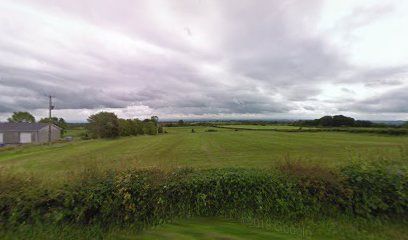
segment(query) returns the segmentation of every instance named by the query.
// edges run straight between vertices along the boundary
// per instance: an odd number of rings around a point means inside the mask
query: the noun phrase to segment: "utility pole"
[[[51,111],[53,110],[54,106],[52,104],[52,97],[51,95],[47,96],[49,97],[49,120],[48,127],[49,125],[48,134],[48,143],[51,144],[52,137],[51,133],[52,123],[52,118]]]

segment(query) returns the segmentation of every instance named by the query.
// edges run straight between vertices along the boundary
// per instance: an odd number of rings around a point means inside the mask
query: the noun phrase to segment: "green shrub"
[[[408,209],[408,180],[407,175],[402,172],[397,172],[391,175],[390,171],[383,167],[376,167],[350,166],[343,169],[343,173],[346,177],[346,184],[349,186],[353,193],[351,201],[353,210],[356,214],[365,216],[372,215],[382,215],[391,213],[401,215],[406,214]]]
[[[317,167],[308,168],[297,165],[286,165],[275,171],[263,171],[252,169],[223,169],[203,170],[181,169],[170,172],[164,172],[157,170],[135,170],[118,173],[108,172],[103,173],[87,172],[75,182],[58,187],[46,187],[32,182],[32,179],[23,180],[9,177],[2,179],[0,186],[0,224],[15,226],[28,223],[114,224],[136,223],[142,227],[161,223],[176,217],[195,216],[212,216],[277,218],[302,218],[306,216],[324,216],[341,213],[365,217],[374,216],[406,216],[408,208],[408,181],[406,172],[394,172],[381,167],[366,168],[357,166],[351,166],[336,172]]]
[[[217,132],[219,130],[213,129],[209,129],[205,130],[205,132]]]

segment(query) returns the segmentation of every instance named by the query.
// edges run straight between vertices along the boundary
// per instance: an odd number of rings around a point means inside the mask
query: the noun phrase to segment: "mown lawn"
[[[329,239],[338,240],[367,240],[408,239],[408,232],[403,223],[382,222],[365,220],[341,219],[327,219],[323,221],[314,221],[306,220],[305,222],[291,223],[283,222],[279,221],[266,223],[242,223],[231,220],[225,220],[221,218],[194,218],[192,219],[178,220],[171,223],[161,225],[142,231],[132,225],[125,227],[114,227],[104,230],[99,226],[57,226],[53,225],[25,226],[20,227],[17,231],[11,231],[3,232],[3,237],[0,230],[0,239],[8,240],[15,239],[87,239],[152,240],[245,240],[249,239],[254,240],[304,240],[308,239],[319,240],[325,240]]]
[[[353,162],[383,162],[400,167],[407,167],[408,159],[408,137],[383,135],[330,132],[315,132],[239,131],[206,127],[194,127],[196,133],[192,133],[192,127],[166,128],[167,134],[156,136],[146,136],[126,137],[110,140],[94,140],[84,141],[78,139],[79,132],[69,132],[78,138],[72,142],[49,145],[19,147],[12,149],[0,149],[0,174],[10,174],[25,178],[31,175],[47,182],[60,183],[75,179],[85,169],[102,169],[125,170],[135,168],[154,168],[169,169],[181,167],[206,168],[220,168],[237,167],[265,169],[275,167],[286,162],[300,162],[306,164],[314,164],[334,168],[348,165]],[[181,220],[151,228],[142,232],[131,226],[123,226],[106,230],[96,226],[56,226],[52,225],[28,226],[20,226],[17,231],[0,232],[0,239],[139,239],[143,240],[154,239],[195,239],[199,240],[214,239],[228,239],[232,240],[247,239],[280,239],[284,240],[297,239],[408,239],[407,222],[394,223],[389,220],[383,222],[378,219],[363,219],[351,218],[330,220],[306,221],[302,223],[286,223],[280,222],[247,224],[215,218],[197,218],[186,220]],[[216,132],[207,132],[210,128]]]
[[[148,240],[191,240],[195,239],[200,240],[220,239],[231,240],[244,240],[248,239],[259,240],[299,240],[303,239],[328,240],[326,239],[341,240],[345,239],[363,240],[408,239],[408,231],[404,228],[405,224],[389,223],[376,223],[373,221],[366,221],[346,219],[339,220],[312,221],[308,220],[302,223],[286,223],[277,221],[275,222],[259,224],[244,224],[233,221],[228,221],[220,219],[208,218],[198,218],[198,219],[179,221],[172,224],[167,224],[159,226],[153,229],[142,232],[140,236],[133,235],[133,239]],[[129,239],[129,231],[123,235],[119,233],[112,234],[112,238],[123,239]]]
[[[210,128],[200,127],[195,127],[195,133],[191,133],[191,126],[182,128],[167,128],[168,134],[156,136],[145,136],[127,137],[111,140],[100,140],[78,141],[49,145],[20,147],[10,150],[0,151],[0,168],[9,173],[26,173],[46,177],[47,179],[58,180],[58,176],[69,175],[87,168],[113,169],[146,168],[154,167],[168,169],[180,167],[210,168],[233,167],[269,168],[288,161],[294,161],[331,167],[336,167],[346,165],[353,161],[388,161],[392,164],[406,165],[408,160],[408,136],[390,136],[370,134],[338,133],[329,132],[307,133],[301,133],[258,131],[236,131],[228,129],[216,129],[218,132],[205,132]]]

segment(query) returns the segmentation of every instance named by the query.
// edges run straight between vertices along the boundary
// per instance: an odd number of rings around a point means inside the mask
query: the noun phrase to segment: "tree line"
[[[145,135],[143,134],[152,135],[156,135],[163,132],[163,127],[159,123],[159,119],[157,116],[153,116],[149,119],[144,119],[143,121],[138,119],[125,119],[119,118],[115,113],[103,111],[89,116],[87,120],[88,124],[85,126],[86,132],[85,138],[113,138],[121,136],[128,136]]]
[[[125,119],[119,118],[115,113],[102,111],[88,117],[87,123],[77,124],[69,124],[62,118],[52,117],[50,122],[62,129],[62,135],[70,127],[76,127],[85,128],[86,132],[83,134],[83,138],[113,138],[121,136],[132,136],[148,134],[149,135],[156,135],[163,132],[163,128],[159,123],[159,119],[157,116],[153,116],[149,119],[140,120],[138,119]],[[37,123],[35,118],[30,112],[14,112],[11,117],[7,118],[8,122],[12,122],[16,123],[20,122],[31,123]],[[49,123],[50,119],[48,118],[42,118],[37,122],[42,123]]]
[[[87,130],[84,134],[83,138],[113,138],[121,136],[152,135],[156,135],[164,132],[163,127],[200,126],[210,126],[214,125],[214,122],[186,122],[182,120],[175,122],[166,122],[159,124],[159,120],[157,116],[153,116],[149,119],[140,120],[138,119],[125,119],[119,118],[115,113],[102,111],[88,117],[87,123],[75,124],[68,124],[63,118],[53,117],[51,118],[51,122],[62,129],[60,134],[64,134],[68,128],[76,126],[81,128],[83,127]],[[353,118],[341,115],[335,115],[333,116],[325,116],[318,119],[310,120],[301,120],[293,122],[292,125],[299,126],[344,127],[387,127],[387,125],[364,120],[357,120]],[[35,117],[30,112],[14,112],[11,117],[7,118],[8,122],[20,122],[35,123],[36,121]],[[38,122],[43,123],[48,123],[50,118],[41,118]],[[255,123],[263,125],[270,122],[256,121]],[[399,127],[408,128],[408,122]]]
[[[325,116],[318,119],[310,120],[302,120],[294,122],[293,125],[300,126],[312,126],[333,127],[382,127],[382,125],[380,124],[376,124],[370,121],[362,120],[355,120],[354,118],[341,115],[335,115],[333,116]]]

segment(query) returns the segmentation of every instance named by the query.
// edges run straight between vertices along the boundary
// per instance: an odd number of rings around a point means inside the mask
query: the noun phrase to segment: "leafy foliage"
[[[70,223],[87,224],[138,223],[142,226],[153,225],[178,217],[193,216],[227,216],[231,217],[284,218],[295,219],[314,216],[326,216],[341,213],[365,217],[376,216],[387,216],[391,217],[406,216],[408,209],[408,180],[406,172],[393,172],[381,167],[367,168],[352,165],[337,172],[317,168],[307,169],[303,167],[291,166],[284,167],[279,171],[263,171],[247,169],[229,169],[195,170],[186,168],[168,172],[153,170],[136,170],[117,173],[110,172],[100,173],[87,170],[78,181],[56,188],[52,188],[22,180],[3,179],[0,186],[0,223],[15,226],[25,223]]]
[[[88,118],[88,123],[86,126],[87,132],[83,139],[87,139],[88,135],[93,138],[112,138],[120,136],[133,136],[146,134],[151,135],[155,135],[159,133],[163,133],[163,127],[159,125],[157,116],[154,116],[150,119],[146,119],[142,121],[138,119],[122,119],[117,117],[114,113],[105,112],[102,112],[92,115]]]
[[[341,115],[337,115],[333,116],[325,116],[319,119],[298,121],[294,123],[294,125],[305,126],[313,126],[332,127],[372,127],[373,123],[369,121],[360,120],[356,120],[353,118]]]
[[[61,128],[61,134],[63,135],[65,133],[67,128],[68,128],[68,124],[66,122],[63,118],[52,117],[51,119],[51,123]],[[43,118],[38,122],[43,123],[49,123],[49,118]]]
[[[116,114],[108,112],[99,112],[99,113],[91,115],[87,120],[89,124],[86,127],[88,131],[93,138],[111,138],[118,137],[120,133],[119,126],[119,120]]]
[[[35,121],[35,117],[31,114],[28,112],[14,112],[12,116],[9,119],[8,117],[8,122],[21,122],[34,123]]]

